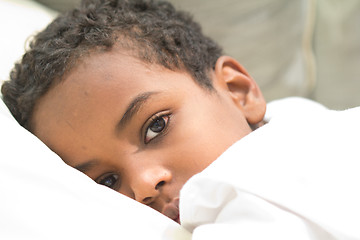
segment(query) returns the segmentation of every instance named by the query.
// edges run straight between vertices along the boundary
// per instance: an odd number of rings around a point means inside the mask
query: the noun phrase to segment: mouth
[[[179,198],[174,198],[171,202],[165,205],[162,211],[162,215],[163,214],[176,222],[180,224],[179,211]]]

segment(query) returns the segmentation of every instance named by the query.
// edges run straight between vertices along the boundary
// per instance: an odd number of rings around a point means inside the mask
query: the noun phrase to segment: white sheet
[[[182,189],[180,202],[181,220],[183,226],[193,232],[193,240],[226,239],[304,239],[360,239],[360,108],[339,112],[327,110],[320,106],[307,101],[302,102],[295,99],[288,102],[281,101],[269,107],[269,113],[274,113],[269,123],[236,143],[231,147],[217,160],[201,173],[190,179]]]

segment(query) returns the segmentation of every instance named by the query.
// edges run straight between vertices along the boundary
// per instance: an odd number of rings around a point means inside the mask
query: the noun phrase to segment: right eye
[[[155,114],[155,115],[151,117],[150,121],[148,124],[148,126],[145,132],[145,136],[144,143],[147,144],[154,139],[163,133],[167,127],[168,124],[170,119],[170,115],[169,114],[161,115]]]
[[[118,187],[119,183],[119,175],[111,173],[112,174],[107,174],[100,177],[96,180],[97,183],[103,185],[112,189],[114,189]]]

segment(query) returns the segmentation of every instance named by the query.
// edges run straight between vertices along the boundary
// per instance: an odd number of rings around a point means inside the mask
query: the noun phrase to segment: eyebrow
[[[146,92],[138,95],[130,102],[125,112],[116,129],[121,130],[139,111],[141,107],[142,106],[143,106],[150,97],[159,93],[160,92]],[[99,165],[99,161],[97,160],[91,160],[84,163],[75,166],[74,168],[84,173],[88,172],[89,171],[98,165]]]
[[[74,168],[84,173],[85,173],[93,168],[99,164],[100,163],[96,160],[91,160],[89,161],[75,166]]]
[[[146,92],[138,95],[130,102],[123,116],[118,124],[116,129],[119,130],[120,130],[125,127],[134,116],[138,113],[141,108],[151,96],[152,96],[159,93],[160,92]]]

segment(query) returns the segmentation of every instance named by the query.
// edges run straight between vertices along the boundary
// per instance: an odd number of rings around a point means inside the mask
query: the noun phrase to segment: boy
[[[11,75],[11,80],[2,86],[4,101],[20,124],[32,132],[71,166],[85,173],[98,183],[111,188],[157,210],[179,223],[179,193],[182,188],[181,204],[182,222],[188,229],[195,229],[192,239],[219,239],[229,232],[234,239],[347,239],[356,239],[360,234],[356,223],[360,215],[358,190],[350,191],[345,188],[358,189],[358,167],[353,167],[360,156],[354,154],[360,131],[356,124],[360,118],[356,111],[349,112],[345,127],[343,119],[334,113],[322,114],[323,108],[307,104],[303,105],[306,111],[295,112],[293,102],[285,114],[250,135],[252,131],[263,124],[266,104],[257,84],[235,59],[222,55],[220,47],[202,34],[198,25],[185,13],[175,11],[171,5],[162,1],[84,1],[82,7],[59,17],[34,39],[21,63],[17,64]],[[355,141],[333,141],[332,136],[341,136],[350,125]],[[329,145],[315,146],[319,136],[326,136]],[[347,175],[335,178],[337,172],[328,169],[348,170]],[[347,208],[334,208],[338,200],[345,203]],[[320,180],[316,179],[319,168],[322,173]],[[333,190],[340,190],[338,196],[332,196]],[[332,218],[328,218],[330,212],[338,213]],[[314,157],[306,155],[314,149]],[[307,114],[312,118],[301,118]],[[306,140],[298,143],[295,139]]]
[[[184,183],[193,175],[203,170],[233,143],[248,134],[262,122],[265,111],[265,101],[256,83],[239,63],[230,57],[224,56],[220,47],[201,33],[200,28],[186,13],[178,12],[168,3],[152,1],[84,1],[81,7],[58,17],[42,32],[35,37],[21,62],[17,64],[11,74],[11,80],[2,86],[3,99],[19,123],[37,136],[69,165],[85,173],[98,183],[109,187],[157,210],[179,223],[179,192]]]

